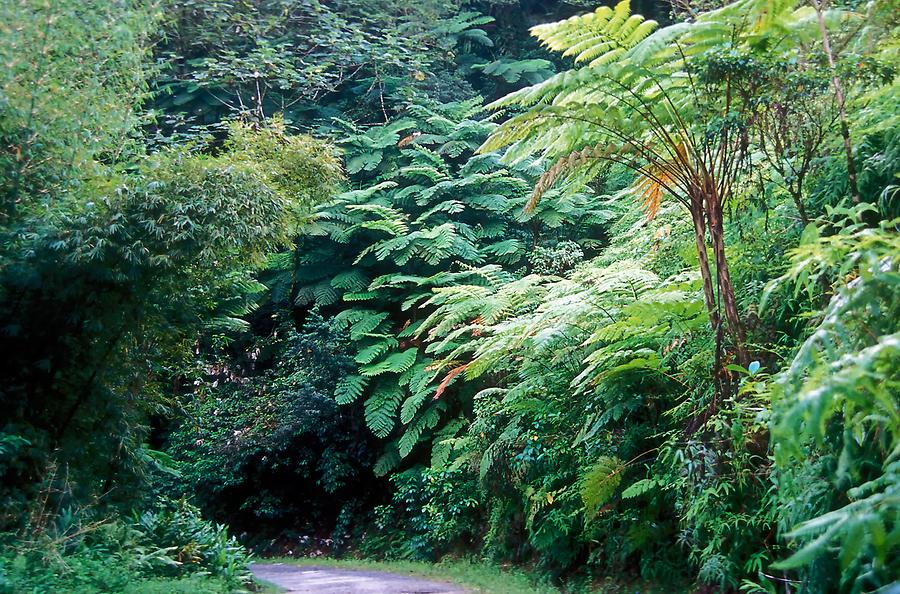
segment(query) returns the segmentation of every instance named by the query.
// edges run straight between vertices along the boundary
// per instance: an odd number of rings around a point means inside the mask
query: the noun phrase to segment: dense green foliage
[[[521,215],[532,175],[526,165],[509,171],[498,164],[495,156],[475,157],[472,152],[495,126],[477,118],[479,98],[464,104],[446,104],[438,108],[413,103],[396,123],[353,132],[338,142],[344,146],[350,180],[361,186],[323,205],[298,246],[298,259],[292,268],[296,284],[295,304],[315,303],[324,308],[341,307],[334,320],[349,331],[359,372],[342,378],[334,391],[337,404],[348,405],[365,394],[365,420],[377,437],[395,436],[375,470],[384,474],[411,453],[419,441],[438,442],[455,434],[471,407],[470,399],[431,398],[439,388],[434,350],[422,347],[417,335],[425,317],[419,311],[434,291],[461,283],[475,265],[492,264],[498,272],[503,266],[513,269],[528,265],[528,252],[571,237],[604,220],[604,213],[591,207],[589,195],[566,196],[556,207],[525,216]],[[396,433],[397,421],[405,430]]]
[[[63,510],[47,530],[26,546],[17,542],[8,553],[0,557],[0,591],[95,593],[108,592],[150,593],[155,592],[192,592],[225,593],[246,587],[251,581],[247,568],[248,554],[234,538],[229,538],[223,525],[215,525],[203,520],[198,509],[184,501],[161,500],[155,507],[127,519],[85,521],[88,514],[69,508]]]
[[[208,366],[204,383],[199,382],[192,398],[183,400],[184,417],[178,430],[170,435],[169,448],[181,461],[181,475],[170,480],[168,488],[189,496],[219,517],[228,518],[231,527],[257,538],[282,536],[289,531],[298,536],[313,534],[324,526],[333,526],[333,540],[341,542],[350,520],[379,498],[370,470],[376,457],[374,440],[367,436],[362,419],[343,417],[333,397],[334,383],[352,368],[346,339],[333,325],[311,317],[300,334],[287,322],[245,345],[249,357],[218,360]]]
[[[894,3],[760,0],[696,2],[596,5],[525,0],[299,1],[0,0],[0,339],[5,355],[0,366],[0,592],[237,592],[251,587],[245,548],[290,555],[331,553],[427,561],[462,555],[521,565],[569,592],[587,592],[602,582],[689,592],[890,593],[900,578],[900,126],[900,24]]]
[[[149,426],[178,406],[170,386],[192,367],[199,338],[241,328],[257,287],[251,273],[272,251],[287,243],[309,208],[341,177],[329,145],[308,137],[288,135],[276,124],[261,130],[235,123],[213,155],[201,145],[186,145],[148,154],[141,136],[142,104],[148,97],[148,34],[160,16],[153,5],[139,3],[13,2],[2,4],[4,26],[0,47],[5,64],[0,119],[2,134],[3,219],[0,229],[0,326],[3,338],[1,447],[0,530],[18,534],[3,557],[3,588],[15,591],[116,591],[138,578],[168,575],[155,569],[165,564],[187,568],[185,590],[195,588],[213,566],[221,568],[221,592],[247,581],[245,553],[225,535],[225,528],[202,523],[195,509],[155,514],[145,504],[147,478],[169,458],[148,446]],[[135,525],[115,518],[133,509],[147,509]]]

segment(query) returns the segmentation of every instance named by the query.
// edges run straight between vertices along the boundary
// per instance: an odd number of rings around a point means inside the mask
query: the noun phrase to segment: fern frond
[[[582,478],[581,494],[586,517],[591,518],[596,517],[602,510],[602,506],[610,500],[621,482],[625,466],[621,460],[612,456],[602,456]]]
[[[448,464],[451,454],[457,446],[462,445],[456,435],[463,429],[467,423],[465,418],[460,417],[447,422],[434,436],[432,446],[431,467],[439,470]]]
[[[403,395],[402,388],[390,382],[379,384],[365,402],[364,409],[366,424],[375,435],[381,438],[387,437],[394,430],[396,413]]]
[[[342,405],[347,405],[357,400],[363,393],[370,380],[366,377],[355,375],[348,375],[340,379],[336,385],[334,394],[337,404]]]
[[[563,56],[575,56],[575,63],[591,61],[591,65],[609,63],[654,31],[657,25],[654,21],[645,21],[641,15],[630,15],[630,0],[622,0],[612,9],[606,6],[601,6],[591,13],[571,17],[563,21],[533,27],[530,32],[541,41],[543,45],[554,51],[561,52]]]
[[[467,368],[469,364],[464,364],[456,367],[449,372],[439,384],[436,390],[433,399],[438,400],[444,392],[458,375],[464,372]]]
[[[350,326],[350,336],[352,340],[359,340],[364,336],[375,331],[381,324],[387,320],[388,312],[376,312],[368,310],[357,310],[360,314]]]
[[[408,426],[398,442],[398,450],[401,457],[406,457],[421,440],[424,432],[434,428],[440,419],[441,414],[447,406],[443,403],[439,402],[430,406],[413,421]]]
[[[396,442],[393,442],[385,446],[385,450],[383,453],[378,459],[373,467],[373,471],[375,475],[380,477],[386,475],[397,467],[400,463],[402,459],[398,451]]]
[[[660,485],[656,479],[641,479],[625,488],[620,496],[625,499],[630,499],[639,497],[656,489]]]
[[[400,352],[391,354],[381,361],[361,367],[359,372],[364,376],[369,377],[373,377],[381,375],[385,373],[400,374],[410,369],[416,361],[417,353],[417,348],[411,348]]]
[[[375,343],[365,348],[358,352],[355,358],[355,361],[360,364],[370,364],[377,358],[383,355],[395,347],[399,344],[397,340],[393,338],[389,338]]]
[[[399,185],[393,181],[384,181],[363,189],[350,191],[346,192],[335,197],[335,201],[344,204],[364,204],[375,195],[380,192],[395,188]],[[329,205],[330,209],[334,205]]]
[[[361,291],[368,288],[370,281],[362,272],[356,269],[353,269],[336,274],[331,280],[330,283],[332,287],[349,291]]]
[[[418,412],[421,406],[430,395],[430,391],[422,390],[411,394],[403,403],[400,414],[400,422],[405,425],[410,423]]]

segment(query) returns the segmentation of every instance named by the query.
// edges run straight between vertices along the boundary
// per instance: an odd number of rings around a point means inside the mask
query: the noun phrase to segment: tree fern
[[[396,429],[396,421],[407,427],[401,447],[395,445],[393,451],[402,458],[409,454],[413,443],[430,442],[441,421],[435,419],[460,384],[455,383],[441,399],[438,409],[430,401],[444,376],[436,377],[444,364],[425,370],[437,352],[443,357],[462,345],[466,336],[458,334],[459,345],[448,339],[435,346],[419,347],[421,325],[440,304],[432,298],[468,277],[467,283],[495,283],[497,287],[514,281],[516,276],[503,269],[523,266],[535,230],[546,230],[550,242],[596,214],[585,194],[573,194],[565,203],[565,212],[555,217],[551,205],[524,220],[519,213],[541,168],[531,163],[521,169],[502,166],[496,156],[472,154],[497,124],[478,118],[482,109],[478,99],[445,106],[422,101],[409,106],[404,118],[388,125],[366,128],[348,126],[349,134],[341,141],[349,161],[359,156],[366,160],[349,167],[353,186],[318,209],[309,237],[298,250],[294,291],[297,303],[327,305],[334,309],[336,323],[346,328],[356,351],[359,377],[372,378],[370,386],[357,381],[339,386],[340,402],[350,402],[360,398],[360,385],[367,396],[367,420],[379,436]],[[481,313],[491,322],[522,308],[530,293],[506,290],[504,301],[496,300]],[[399,382],[402,406],[395,406],[394,398],[370,397],[390,380]],[[444,317],[439,332],[451,331],[454,323],[467,323],[470,309]],[[374,411],[381,403],[390,409],[383,415]],[[487,268],[471,269],[488,262]]]
[[[741,0],[718,10],[703,14],[692,23],[679,23],[652,33],[653,23],[629,16],[628,2],[622,2],[613,9],[602,7],[594,13],[535,28],[532,32],[548,46],[591,65],[560,73],[537,85],[514,92],[488,106],[494,109],[514,107],[520,111],[498,127],[481,147],[482,152],[506,149],[505,160],[513,164],[534,156],[554,162],[537,185],[525,209],[531,209],[558,180],[582,185],[614,163],[630,168],[639,178],[632,192],[652,216],[657,210],[664,195],[684,205],[694,226],[695,240],[709,320],[717,332],[724,318],[740,361],[747,363],[743,328],[725,251],[723,213],[737,180],[739,160],[748,158],[748,146],[741,134],[720,125],[712,136],[709,131],[734,115],[738,108],[732,101],[730,74],[725,74],[717,87],[711,80],[699,81],[696,72],[712,48],[750,47],[765,42],[773,47],[802,39],[809,26],[806,10],[795,10],[796,3]],[[713,247],[714,264],[710,264],[706,246],[707,234]]]

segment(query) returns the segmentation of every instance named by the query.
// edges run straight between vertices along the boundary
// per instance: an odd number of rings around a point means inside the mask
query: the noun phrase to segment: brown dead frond
[[[444,378],[439,385],[433,397],[434,400],[439,399],[449,385],[454,379],[456,377],[467,369],[471,363],[466,363],[451,370]]]
[[[533,212],[541,198],[559,179],[586,165],[590,160],[606,159],[616,152],[622,152],[623,148],[619,145],[606,143],[593,146],[585,146],[581,150],[575,151],[558,161],[540,177],[524,209],[525,214]]]
[[[406,136],[400,140],[397,144],[397,148],[402,148],[407,146],[412,143],[415,139],[422,135],[422,132],[416,131]]]
[[[645,177],[638,182],[635,187],[647,220],[652,221],[658,214],[661,204],[664,188],[661,182],[665,181],[658,178]]]
[[[679,143],[675,148],[678,156],[674,159],[659,163],[649,169],[635,185],[634,189],[638,195],[647,220],[652,221],[658,214],[664,194],[668,189],[677,186],[677,181],[672,173],[688,161],[687,149],[683,143]]]

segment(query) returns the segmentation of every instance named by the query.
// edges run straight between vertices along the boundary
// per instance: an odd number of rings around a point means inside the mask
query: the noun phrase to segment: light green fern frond
[[[560,22],[535,26],[531,30],[532,34],[551,50],[561,52],[563,56],[574,56],[576,62],[590,61],[591,66],[612,62],[655,30],[657,26],[656,21],[646,21],[641,15],[631,15],[629,0],[621,0],[613,9],[603,5],[591,13],[575,16]]]
[[[366,377],[373,377],[381,375],[385,373],[400,374],[410,369],[416,360],[417,352],[417,348],[411,348],[400,352],[396,352],[389,355],[384,359],[376,363],[365,365],[360,368],[360,373]]]
[[[602,456],[598,460],[584,476],[582,480],[581,494],[585,509],[585,514],[589,519],[597,516],[601,509],[613,496],[621,481],[625,467],[622,461],[615,457],[609,456]]]

